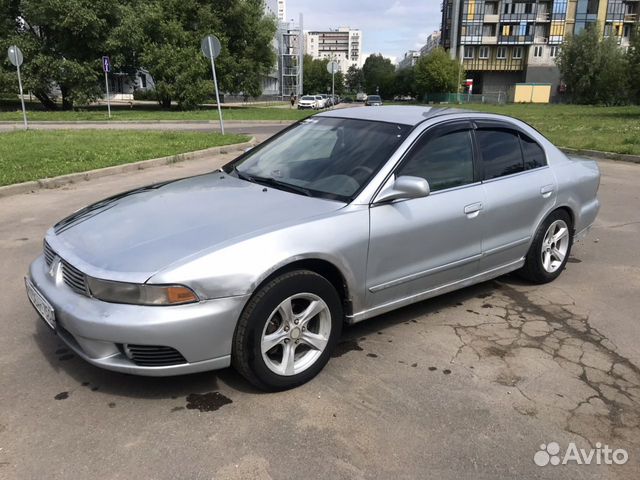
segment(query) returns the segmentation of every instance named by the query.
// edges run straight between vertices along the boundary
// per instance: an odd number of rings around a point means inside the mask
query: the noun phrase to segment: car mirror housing
[[[375,201],[376,204],[389,202],[400,199],[408,199],[425,197],[430,194],[430,188],[426,179],[420,177],[410,176],[400,176],[388,187],[379,194]]]

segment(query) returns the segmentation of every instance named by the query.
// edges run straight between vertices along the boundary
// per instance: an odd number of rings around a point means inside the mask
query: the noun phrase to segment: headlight
[[[94,297],[107,302],[141,305],[177,305],[198,302],[199,300],[195,293],[190,289],[184,286],[178,285],[153,285],[137,284],[104,280],[88,277],[87,282],[91,293]]]

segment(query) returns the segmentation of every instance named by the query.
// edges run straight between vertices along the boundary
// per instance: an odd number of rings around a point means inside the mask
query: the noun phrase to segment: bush
[[[158,97],[156,91],[152,89],[148,90],[136,89],[133,93],[134,100],[147,101],[158,101]]]

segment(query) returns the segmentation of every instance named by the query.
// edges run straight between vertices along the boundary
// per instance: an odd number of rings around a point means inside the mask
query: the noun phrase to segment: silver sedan
[[[377,109],[355,108],[323,113],[299,122],[231,162],[219,171],[137,189],[95,203],[58,222],[46,235],[43,254],[34,261],[25,280],[29,299],[46,322],[80,357],[97,366],[126,373],[163,376],[223,368],[232,365],[255,386],[269,390],[291,388],[310,380],[323,368],[339,338],[343,324],[359,322],[403,306],[514,271],[534,283],[551,282],[562,272],[574,241],[586,235],[598,212],[599,171],[595,162],[567,157],[528,124],[508,117],[449,109],[413,107],[385,107]]]

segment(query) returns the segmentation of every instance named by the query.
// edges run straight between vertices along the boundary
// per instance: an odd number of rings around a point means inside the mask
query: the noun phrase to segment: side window
[[[480,129],[476,131],[476,139],[481,153],[485,180],[491,179],[524,171],[524,165],[519,137],[517,133],[509,130],[495,129]]]
[[[524,166],[525,170],[538,168],[547,165],[544,151],[540,145],[532,139],[521,133],[520,135],[523,155],[524,157]]]
[[[474,179],[473,170],[473,149],[470,130],[462,130],[436,137],[432,137],[421,140],[409,153],[408,158],[398,171],[397,175],[417,176],[426,179],[429,183],[431,191],[436,191],[472,183]]]

